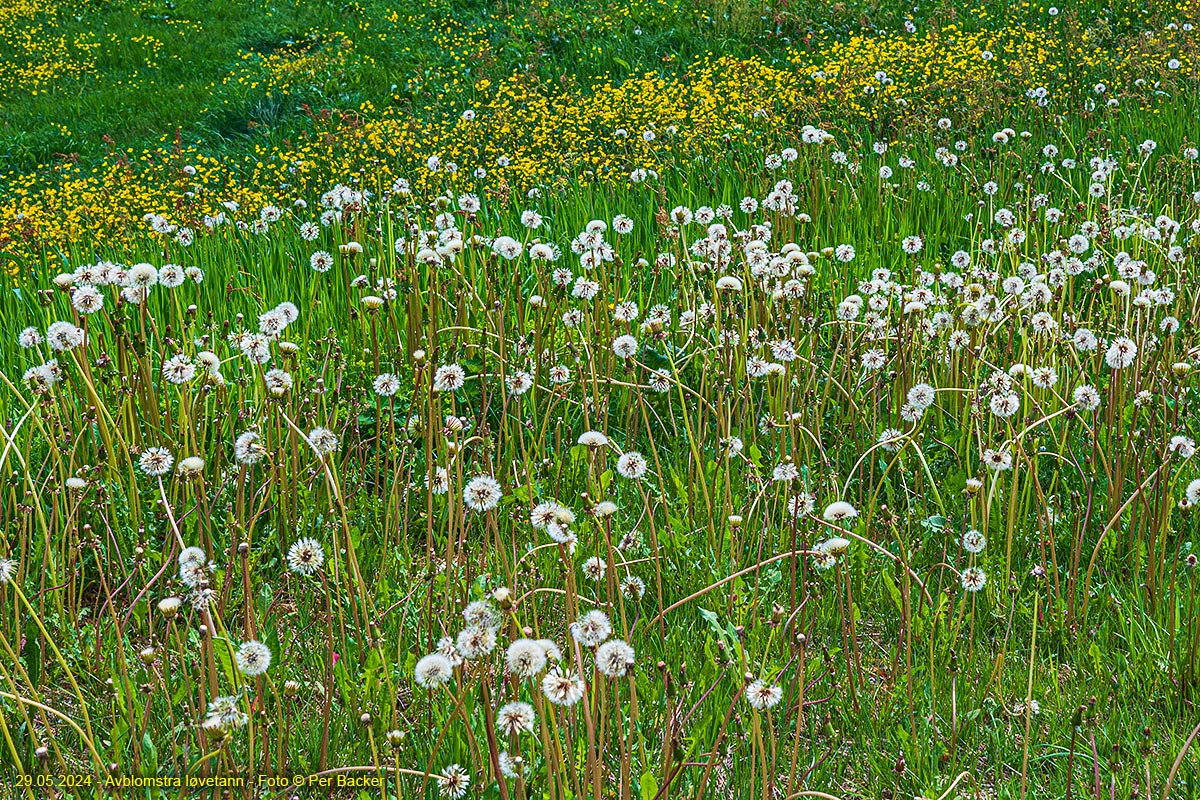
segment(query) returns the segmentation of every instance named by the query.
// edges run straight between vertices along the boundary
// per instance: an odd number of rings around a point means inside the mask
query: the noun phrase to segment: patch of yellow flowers
[[[523,72],[495,86],[477,85],[472,88],[490,99],[474,108],[429,109],[423,115],[365,104],[354,110],[313,116],[303,135],[270,143],[263,139],[241,157],[214,157],[198,147],[167,142],[141,152],[126,150],[91,170],[72,163],[52,165],[25,176],[10,176],[9,190],[0,204],[0,250],[9,271],[35,267],[34,259],[50,243],[95,241],[141,227],[144,215],[154,213],[201,232],[203,215],[222,212],[224,202],[235,201],[251,215],[266,201],[280,205],[313,198],[335,184],[354,181],[374,192],[386,191],[399,176],[421,189],[453,184],[486,185],[520,191],[561,180],[628,181],[632,169],[661,169],[665,164],[738,146],[794,143],[803,123],[843,129],[867,122],[901,126],[907,121],[952,115],[956,128],[973,123],[990,109],[1029,101],[1024,92],[1039,85],[1065,92],[1085,74],[1103,73],[1124,89],[1189,75],[1195,67],[1175,54],[1187,48],[1144,37],[1141,53],[1100,52],[1083,37],[1069,41],[1018,24],[983,33],[966,33],[950,24],[925,32],[810,41],[794,49],[789,63],[773,65],[754,58],[709,57],[672,78],[649,74],[578,91],[551,86]],[[265,58],[258,72],[273,90],[284,92],[296,81],[311,80],[358,57],[350,41],[330,47],[295,47]],[[432,156],[442,165],[436,172],[426,168]],[[1092,88],[1073,86],[1078,99]]]
[[[19,93],[37,94],[55,83],[65,79],[78,78],[95,70],[97,50],[102,46],[100,36],[90,32],[70,35],[62,33],[53,22],[59,11],[59,3],[30,0],[5,0],[0,7],[0,98]]]

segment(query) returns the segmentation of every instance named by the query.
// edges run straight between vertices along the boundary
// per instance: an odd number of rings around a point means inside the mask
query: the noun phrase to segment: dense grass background
[[[424,116],[479,103],[506,77],[521,71],[567,87],[582,88],[648,73],[676,74],[706,55],[757,56],[772,64],[808,47],[819,36],[850,37],[899,30],[910,20],[922,31],[951,25],[966,31],[987,31],[1001,24],[1044,23],[1050,3],[954,3],[836,2],[635,0],[629,3],[540,1],[530,3],[442,0],[413,4],[362,1],[250,2],[235,0],[129,1],[32,4],[21,0],[0,16],[0,62],[14,71],[0,83],[0,174],[21,174],[66,158],[92,165],[108,154],[134,154],[179,135],[185,143],[201,142],[216,154],[241,153],[257,139],[293,135],[306,123],[306,108],[397,107]],[[1184,6],[1086,3],[1063,9],[1064,17],[1105,21],[1096,48],[1123,47],[1122,37],[1187,17]],[[286,90],[271,78],[271,58],[290,60],[300,52],[310,57]]]
[[[73,207],[55,166],[70,161],[99,176],[85,218],[111,194],[120,219],[96,235],[37,235],[22,241],[13,289],[0,293],[0,414],[5,428],[0,556],[17,560],[28,606],[0,581],[1,691],[32,696],[96,727],[92,755],[69,728],[3,699],[2,770],[87,772],[96,760],[147,775],[203,768],[210,743],[197,726],[218,676],[222,695],[244,686],[225,646],[258,635],[277,657],[252,711],[257,748],[242,733],[211,755],[222,770],[245,772],[263,756],[306,774],[328,766],[472,767],[471,796],[500,797],[487,757],[490,716],[483,688],[533,698],[481,663],[454,681],[455,698],[414,687],[411,668],[442,633],[457,633],[462,606],[513,580],[492,541],[545,545],[527,526],[529,504],[551,495],[582,510],[599,496],[618,500],[620,533],[654,520],[662,540],[634,568],[651,589],[631,618],[637,677],[612,691],[608,754],[638,743],[609,762],[602,797],[765,796],[761,757],[770,749],[778,796],[793,785],[850,798],[945,797],[979,798],[1200,796],[1200,760],[1186,744],[1197,719],[1195,515],[1175,506],[1195,467],[1163,452],[1168,435],[1197,435],[1195,378],[1170,377],[1170,362],[1197,358],[1195,275],[1144,245],[1162,284],[1175,286],[1183,333],[1123,378],[1008,324],[979,339],[981,360],[951,363],[907,327],[890,337],[888,370],[840,394],[867,339],[830,323],[834,307],[877,267],[906,283],[965,248],[981,263],[995,208],[1014,207],[1031,229],[1030,260],[1113,207],[1150,221],[1160,213],[1181,221],[1189,260],[1199,174],[1183,150],[1197,141],[1196,49],[1186,5],[1037,4],[706,2],[129,2],[6,5],[0,19],[0,197],[14,184],[50,192],[49,215]],[[638,263],[666,252],[688,262],[667,211],[764,197],[786,175],[811,223],[773,216],[779,235],[810,251],[852,242],[859,257],[848,267],[820,257],[803,304],[786,309],[751,291],[718,320],[723,330],[802,339],[809,364],[788,375],[796,384],[752,384],[715,346],[675,327],[628,371],[607,356],[564,402],[546,390],[537,358],[489,353],[489,344],[538,341],[583,375],[587,349],[605,354],[615,332],[608,305],[623,298],[680,312],[715,294],[708,276]],[[655,613],[826,529],[787,516],[785,489],[762,489],[773,465],[791,455],[823,502],[841,495],[847,473],[897,415],[906,388],[933,375],[948,397],[901,456],[871,455],[849,491],[866,518],[856,531],[916,568],[932,597],[914,608],[904,569],[864,546],[827,574],[774,562],[679,607],[661,630],[646,624]],[[537,237],[563,247],[593,219],[634,218],[582,333],[557,324],[569,301],[528,258],[507,269],[481,245],[450,268],[421,265],[405,232],[472,191],[484,198],[478,215],[455,215],[468,234]],[[729,97],[716,97],[731,139],[693,142],[613,101],[585,139],[570,104],[654,76],[653,106],[697,78],[696,62],[725,55],[788,76],[832,54],[858,71],[821,90],[801,81],[761,120]],[[468,107],[509,114],[503,82],[523,79],[522,109],[546,97],[568,98],[547,120],[605,153],[599,166],[569,153],[508,178],[472,139],[457,175],[422,170],[421,136],[377,145],[410,124],[469,139],[453,122]],[[99,259],[201,267],[204,283],[154,291],[144,308],[108,298],[56,394],[36,396],[20,377],[51,354],[14,345],[19,330],[77,317],[53,277]],[[1021,478],[988,478],[988,505],[964,492],[985,443],[1013,439],[1013,432],[955,398],[1020,358],[1063,369],[1062,395],[1086,379],[1119,397],[1083,427],[1061,398],[1028,390],[1028,422],[1062,411],[1024,439]],[[550,590],[520,607],[521,622],[564,643],[574,612],[558,595],[577,575],[583,556],[603,553],[600,523],[581,514],[579,556],[539,549],[520,580]],[[278,402],[226,338],[284,300],[300,306],[292,355],[274,353],[298,387]],[[208,542],[224,613],[202,634],[197,611],[166,627],[151,601],[186,590],[177,579],[170,507],[188,543]],[[495,517],[467,517],[440,496],[426,508],[425,470],[449,459],[448,441],[462,446],[465,473],[495,470],[507,494]],[[647,500],[572,443],[592,426],[662,461]],[[1052,306],[1064,326],[1082,319],[1113,336],[1132,323],[1099,274],[1081,277]],[[133,469],[138,450],[158,443],[206,458],[205,478],[157,485]],[[289,573],[286,550],[299,534],[321,538],[332,561],[356,553],[367,588],[331,568],[326,580]],[[210,347],[226,359],[224,388],[166,386],[159,373],[165,358]],[[783,706],[761,720],[740,698],[746,670],[810,692],[803,724]],[[302,240],[296,226],[318,218],[321,193],[341,181],[375,193],[369,208]],[[318,462],[285,422],[335,427],[344,446],[330,462],[348,499],[343,518]],[[962,528],[990,523],[986,591],[969,597],[957,588]],[[922,107],[909,115],[858,90],[896,52],[895,80],[922,87]],[[1010,52],[1004,80],[975,74],[981,46],[999,29],[1032,37],[1030,51]],[[764,168],[764,155],[797,145],[802,123],[828,125],[836,139],[777,172]],[[474,379],[460,394],[430,397],[416,349],[434,365],[460,360]],[[253,424],[272,437],[269,465],[238,471],[231,440]],[[268,202],[285,209],[267,232],[198,223],[235,196],[243,205],[228,216],[249,226]],[[1120,162],[1108,199],[1087,200],[1087,158],[1108,153]],[[679,361],[679,387],[662,396],[615,384]],[[532,369],[541,386],[521,402],[506,400],[494,369]],[[372,314],[351,279],[394,280],[400,297]],[[585,772],[580,714],[561,724],[571,735],[561,788]],[[146,229],[147,209],[201,232],[190,248]],[[1068,213],[1061,228],[1039,221],[1031,198],[1044,192]],[[802,599],[808,644],[800,673],[795,629],[780,626]],[[553,755],[542,749],[528,796],[549,796]],[[857,624],[861,685],[849,692],[848,619]],[[381,371],[399,374],[402,391],[385,403],[368,388]],[[748,442],[748,464],[721,458],[730,424]],[[1083,166],[1041,173],[1047,143]],[[931,49],[884,44],[909,21]],[[415,197],[382,202],[399,174],[420,184]],[[279,155],[329,158],[294,178]],[[962,162],[947,170],[932,155],[962,138]],[[314,249],[334,253],[335,270],[320,275],[307,268]],[[537,233],[524,233],[518,215],[529,206],[546,217]],[[470,419],[463,437],[441,433],[450,411]],[[435,784],[408,779],[402,796],[436,797]],[[1022,94],[1042,82],[1056,101],[1043,109]],[[452,567],[441,558],[458,532],[469,544]],[[1030,136],[998,147],[990,135],[1008,125]],[[1160,392],[1149,408],[1132,404],[1134,384]],[[945,56],[954,30],[984,37]],[[862,168],[853,174],[830,165],[836,147]],[[765,414],[796,423],[784,434],[760,427]],[[925,242],[917,261],[898,248],[913,233]],[[651,163],[659,176],[633,184],[629,171]],[[1150,503],[1138,488],[1165,463]],[[637,144],[645,123],[659,132],[654,147]],[[551,298],[553,314],[529,305],[538,292]],[[1151,161],[1135,151],[1146,138],[1158,143]],[[876,174],[882,163],[897,169],[893,187]],[[407,733],[394,751],[383,739],[393,728]],[[201,179],[182,173],[202,153]],[[153,184],[152,203],[129,196]],[[640,713],[623,713],[634,689]]]
[[[767,27],[749,6],[738,10],[739,19],[707,23],[704,10],[655,3],[632,9],[627,6],[519,4],[441,1],[409,6],[378,2],[239,2],[231,0],[186,0],[176,3],[90,2],[56,5],[10,22],[11,26],[38,26],[69,43],[93,47],[91,65],[75,78],[50,82],[30,94],[27,86],[9,83],[0,111],[0,130],[4,135],[0,171],[26,171],[64,157],[94,161],[113,149],[136,151],[178,131],[185,139],[239,150],[253,137],[292,132],[304,120],[303,105],[355,108],[364,102],[420,108],[437,103],[446,91],[470,98],[479,80],[495,81],[531,64],[546,78],[585,82],[592,75],[628,73],[685,63],[713,48],[735,53],[769,48],[772,37],[754,28]],[[259,68],[266,57],[300,50],[335,61],[286,94],[271,90]],[[18,49],[15,35],[0,51],[4,60],[14,64],[31,55]],[[607,33],[588,36],[593,20],[620,37]],[[346,63],[336,61],[339,50],[357,50]]]

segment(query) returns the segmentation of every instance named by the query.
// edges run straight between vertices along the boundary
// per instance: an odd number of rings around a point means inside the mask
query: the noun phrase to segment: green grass
[[[185,143],[202,142],[212,153],[241,153],[265,136],[277,140],[305,127],[304,106],[352,109],[367,101],[377,108],[393,105],[425,115],[489,94],[474,87],[484,78],[494,86],[514,72],[532,69],[541,79],[583,87],[651,72],[674,74],[710,53],[783,60],[792,46],[803,50],[812,36],[896,31],[910,18],[923,28],[952,24],[963,30],[988,30],[998,19],[1036,17],[1040,9],[990,3],[904,8],[894,4],[856,3],[721,2],[681,3],[670,0],[646,0],[631,5],[600,2],[533,4],[443,0],[405,7],[383,2],[202,0],[115,2],[92,1],[52,8],[26,21],[70,42],[95,41],[94,64],[82,77],[52,81],[31,94],[15,84],[0,92],[0,174],[19,174],[69,158],[91,165],[112,154],[135,153],[179,135]],[[337,31],[349,38],[366,58],[354,58],[349,69],[334,70],[283,95],[253,82],[261,77],[255,58],[312,41],[316,51],[340,48],[326,38]],[[1072,9],[1081,18],[1105,15],[1108,35],[1118,37],[1177,18],[1168,10],[1094,6]],[[28,57],[12,43],[0,46],[0,57],[21,66]],[[433,42],[430,31],[454,31],[449,47]],[[1125,47],[1116,37],[1098,47]]]
[[[25,172],[67,156],[93,162],[115,149],[136,151],[178,131],[186,140],[239,151],[263,133],[288,134],[302,123],[301,104],[354,108],[366,100],[378,105],[430,103],[451,79],[506,76],[537,47],[546,49],[546,75],[575,74],[589,43],[572,35],[587,27],[585,15],[568,7],[539,23],[555,30],[535,30],[521,7],[494,10],[484,3],[442,2],[406,9],[386,3],[300,2],[245,3],[232,0],[185,0],[177,3],[88,3],[63,7],[48,17],[55,32],[72,41],[85,34],[101,42],[91,75],[51,85],[28,97],[14,86],[0,109],[0,129],[4,134],[0,172]],[[263,56],[338,30],[368,46],[373,61],[282,98],[235,81],[240,74],[257,77],[242,58],[248,54]],[[702,44],[685,15],[688,30],[656,32],[643,52],[621,47],[597,67],[624,62],[627,69],[641,68],[659,52],[696,53]],[[481,38],[453,52],[431,47],[426,33],[446,19]],[[414,15],[415,22],[393,23],[388,14]],[[162,44],[156,53],[148,51],[146,36]],[[319,46],[336,49],[338,44],[321,41]],[[58,125],[66,124],[71,132],[64,136]]]
[[[1200,795],[1200,757],[1193,742],[1200,668],[1194,507],[1196,457],[1170,453],[1171,436],[1196,437],[1197,170],[1194,85],[1167,99],[1125,88],[1120,108],[1086,113],[1078,106],[996,108],[973,130],[914,125],[880,157],[870,126],[845,124],[828,145],[802,144],[795,129],[771,126],[696,154],[663,149],[660,173],[643,183],[566,177],[526,197],[490,178],[421,174],[429,188],[406,198],[370,169],[356,176],[372,197],[306,242],[298,225],[319,219],[321,187],[258,233],[259,208],[242,208],[187,247],[144,226],[116,239],[62,241],[0,296],[0,762],[16,797],[40,797],[50,776],[87,776],[67,796],[96,797],[105,776],[381,776],[381,786],[334,789],[334,797],[439,797],[436,776],[457,762],[470,776],[469,798],[575,798],[1194,798]],[[589,4],[436,3],[413,14],[473,31],[454,48],[432,48],[422,27],[387,22],[387,4],[262,6],[200,1],[163,7],[84,6],[66,31],[111,30],[125,46],[106,48],[85,92],[4,98],[5,168],[25,172],[66,149],[100,164],[105,134],[122,150],[180,134],[230,158],[308,125],[303,109],[393,103],[430,115],[460,113],[481,77],[496,83],[541,51],[536,74],[586,87],[592,73],[615,82],[648,69],[672,72],[709,50],[781,61],[807,31],[902,25],[901,6],[641,6],[603,35],[588,34],[620,10]],[[356,43],[316,85],[279,95],[241,84],[208,90],[242,68],[246,51],[268,56],[316,31],[340,31]],[[456,669],[448,685],[426,690],[413,678],[417,661],[465,627],[464,608],[483,599],[502,610],[495,651]],[[555,711],[536,681],[505,675],[504,650],[522,637],[552,639],[589,684],[582,703]],[[765,200],[782,177],[791,181],[798,213],[732,211],[730,262],[710,270],[693,246],[707,225],[671,226],[671,210]],[[597,605],[637,653],[628,677],[601,677],[569,625]],[[200,268],[203,281],[153,287],[143,305],[83,269],[100,260]],[[739,235],[770,222],[772,255],[793,241],[813,269],[789,268],[799,288],[763,284]],[[975,302],[1030,267],[1051,285],[1049,296],[978,323]],[[1119,252],[1144,262],[1171,297],[1142,311],[1118,292]],[[285,301],[299,312],[256,364],[233,340]],[[1119,370],[1070,343],[1077,328],[1137,341],[1138,356]],[[1058,276],[1043,258],[1091,223],[1092,269]],[[587,272],[569,244],[593,219],[606,221],[614,258]],[[573,510],[573,551],[530,523],[530,508],[552,498]],[[87,344],[60,351],[16,344],[27,325],[44,334],[58,320],[86,328]],[[435,265],[423,254],[448,210],[464,236],[461,254]],[[481,473],[498,479],[504,496],[493,510],[464,510],[464,484]],[[497,734],[497,708],[517,699],[537,706],[532,733]],[[180,354],[196,365],[214,352],[220,375],[168,382],[163,365]],[[234,653],[248,639],[266,643],[273,660],[264,677],[237,667]],[[752,377],[751,357],[784,362],[767,343],[788,339],[799,353],[777,377]],[[1181,260],[1163,243],[1117,230],[1174,219]],[[289,548],[312,536],[327,558],[312,575],[289,564]],[[559,266],[599,282],[596,300],[577,299],[552,276]],[[760,712],[743,695],[751,678],[782,688],[781,704]],[[984,243],[1008,235],[994,214],[1008,208],[1028,238],[997,254]],[[1017,364],[1055,369],[1053,387],[996,378]],[[924,308],[911,307],[922,273],[963,272],[965,287],[935,281]],[[862,283],[888,269],[897,295],[876,312]],[[154,68],[142,73],[133,37],[149,31],[165,43]],[[1171,17],[1113,9],[1111,27],[1128,33]],[[457,362],[468,376],[460,390],[430,391],[436,368]],[[1091,157],[1115,159],[1103,199],[1089,196]],[[498,776],[499,753],[521,751],[531,769],[527,781]],[[904,409],[910,388],[931,384],[936,399],[916,420]],[[177,562],[183,546],[200,547],[214,569],[200,577]],[[148,447],[167,447],[175,463],[159,480],[142,462]],[[204,727],[216,697],[231,697],[242,719]],[[253,429],[263,438],[261,459],[238,461],[237,437]],[[643,481],[618,474],[619,450],[646,455]],[[164,17],[204,20],[203,35],[171,36]],[[837,534],[850,539],[828,567],[811,549]],[[318,426],[335,431],[338,447],[322,457],[309,444]],[[821,513],[837,499],[853,504],[857,518],[830,524]],[[104,303],[93,315],[72,308],[94,282]],[[1013,454],[1013,470],[993,472],[983,462],[993,448]],[[1012,418],[989,410],[993,393],[1020,398]],[[594,451],[576,441],[586,430],[604,431],[612,447]],[[983,590],[965,592],[960,575],[971,566],[986,572]],[[514,261],[491,250],[502,234],[523,244]],[[920,26],[946,22],[952,6],[916,12]],[[529,256],[539,240],[563,251],[552,265]],[[644,581],[640,600],[620,593],[614,575]],[[772,171],[763,159],[791,145],[798,158]],[[426,490],[434,468],[449,469],[446,494]],[[864,298],[856,320],[838,319],[847,296]],[[977,556],[961,546],[971,528],[988,538]],[[612,351],[622,334],[638,339],[628,362]],[[536,386],[519,395],[506,380],[527,370]],[[1028,135],[997,145],[991,133],[1007,124]],[[1055,321],[1060,337],[1034,331],[1039,310]],[[635,323],[613,318],[619,301],[637,303]],[[52,388],[37,378],[50,358],[62,369]],[[270,369],[286,372],[293,385],[273,396]],[[875,446],[887,428],[902,431],[897,450]],[[812,513],[788,513],[800,493],[812,493]],[[1081,384],[1098,389],[1097,407],[1073,398]],[[394,396],[372,389],[382,374],[396,375]],[[156,606],[170,596],[188,600],[174,617]],[[882,370],[863,368],[869,350],[886,351]],[[332,253],[328,273],[309,268],[315,252]],[[847,264],[825,250],[845,243],[857,251]],[[800,475],[791,484],[771,479],[788,462]],[[48,132],[54,120],[71,121],[69,141]],[[586,577],[590,557],[605,562],[602,580]],[[521,225],[526,208],[545,219],[535,231]],[[457,211],[470,191],[481,200],[478,212]],[[671,321],[643,327],[660,303]],[[960,250],[983,272],[950,265]],[[614,233],[616,215],[632,218],[632,233]],[[904,254],[901,241],[917,234],[921,253]],[[570,381],[551,382],[554,365],[569,367]],[[179,797],[140,788],[124,797]],[[314,782],[300,796],[330,796]]]
[[[223,565],[212,581],[230,597],[222,627],[236,644],[255,629],[277,656],[271,682],[306,685],[297,701],[268,699],[261,730],[283,739],[289,768],[311,774],[318,768],[324,626],[338,655],[330,765],[368,765],[375,759],[357,717],[370,712],[377,743],[390,728],[408,729],[398,764],[422,771],[443,728],[434,770],[456,761],[486,771],[485,719],[474,676],[460,690],[477,745],[449,715],[453,702],[408,685],[413,664],[465,604],[500,585],[563,587],[559,556],[545,548],[527,558],[535,572],[511,578],[510,536],[522,549],[548,541],[521,521],[534,497],[611,497],[620,505],[615,530],[647,529],[646,513],[656,516],[658,549],[633,551],[640,560],[657,554],[664,584],[661,606],[648,562],[633,569],[649,586],[630,634],[638,653],[633,795],[663,783],[671,762],[705,762],[732,703],[733,765],[716,770],[744,797],[758,756],[739,675],[784,673],[788,691],[799,650],[772,608],[803,609],[810,699],[797,771],[780,762],[779,775],[844,797],[940,793],[963,770],[961,789],[992,786],[1001,798],[1019,795],[1025,717],[1011,710],[1026,694],[1035,596],[1041,606],[1031,694],[1039,703],[1024,771],[1036,796],[1091,793],[1090,738],[1095,738],[1103,787],[1161,786],[1190,728],[1188,627],[1195,618],[1190,573],[1174,560],[1191,547],[1193,517],[1169,514],[1172,548],[1164,566],[1178,582],[1153,604],[1137,587],[1161,556],[1147,550],[1159,517],[1116,512],[1162,455],[1127,448],[1129,429],[1183,432],[1191,426],[1133,410],[1096,418],[1100,460],[1127,459],[1121,482],[1038,458],[1041,490],[1058,497],[1057,568],[1038,555],[1042,508],[1025,469],[1017,496],[1001,478],[985,515],[962,494],[966,476],[981,475],[974,438],[996,441],[996,422],[970,417],[952,396],[921,429],[918,449],[863,460],[857,479],[848,472],[896,410],[894,396],[920,377],[970,389],[986,374],[934,368],[924,347],[897,350],[895,391],[867,380],[843,400],[828,376],[845,386],[845,335],[837,325],[804,342],[815,369],[797,367],[795,390],[780,383],[723,394],[710,353],[681,331],[643,349],[637,362],[655,367],[688,360],[679,380],[717,406],[712,415],[675,390],[661,396],[584,381],[573,390],[608,400],[600,418],[541,390],[520,407],[500,401],[495,379],[475,378],[452,404],[472,419],[466,476],[491,463],[507,494],[495,518],[504,548],[491,547],[485,515],[449,516],[440,495],[427,518],[420,475],[447,444],[400,433],[410,414],[429,419],[410,353],[424,347],[436,364],[460,360],[473,376],[502,366],[474,347],[502,329],[511,349],[523,331],[567,357],[578,334],[513,318],[549,276],[523,260],[518,281],[497,280],[500,265],[471,248],[453,275],[388,260],[392,233],[359,229],[368,253],[321,276],[306,269],[308,252],[356,237],[353,226],[328,231],[313,246],[302,243],[285,222],[266,238],[233,233],[204,240],[185,259],[206,271],[203,285],[153,292],[144,341],[139,313],[128,306],[90,318],[91,358],[105,351],[117,361],[91,373],[71,367],[53,399],[30,406],[5,393],[22,455],[8,493],[13,510],[22,484],[49,516],[43,521],[10,511],[10,555],[21,558],[25,585],[93,704],[93,723],[106,732],[105,761],[145,765],[148,734],[163,770],[178,769],[201,753],[168,719],[167,704],[189,719],[202,705],[204,665],[193,619],[178,658],[172,634],[125,588],[113,602],[131,615],[117,667],[101,575],[142,586],[178,552],[154,482],[129,472],[136,448],[160,443],[207,459],[203,484],[171,478],[165,491],[186,543],[202,543]],[[871,267],[912,270],[895,245],[902,233],[926,231],[926,253],[951,252],[972,239],[960,212],[977,190],[964,172],[932,171],[925,158],[918,172],[937,183],[918,193],[907,176],[896,193],[880,194],[873,175],[856,180],[838,213],[815,212],[812,227],[796,233],[805,248],[855,241],[861,253],[850,273],[820,260],[809,302],[828,311]],[[776,561],[671,612],[664,639],[646,621],[663,608],[792,546],[782,494],[749,481],[791,453],[822,503],[842,492],[870,519],[855,530],[911,564],[936,603],[926,605],[897,566],[857,544],[843,569],[852,577],[863,685],[850,695],[838,578]],[[301,383],[282,403],[266,400],[257,371],[234,356],[222,391],[170,388],[157,377],[160,356],[220,344],[236,313],[250,320],[285,299],[299,305],[298,356],[279,360]],[[708,281],[634,268],[635,256],[674,249],[650,221],[658,203],[649,187],[613,193],[573,187],[539,205],[550,222],[546,237],[564,243],[598,211],[628,213],[639,227],[618,249],[624,265],[606,277],[607,295],[682,309]],[[299,535],[316,535],[329,550],[352,542],[365,580],[361,588],[336,566],[329,579],[336,615],[325,617],[322,582],[287,574],[285,549]],[[631,485],[593,463],[573,438],[591,426],[657,457],[647,512]],[[349,499],[344,532],[320,471],[285,421],[330,425],[343,437],[334,476]],[[957,533],[988,518],[987,589],[977,598],[954,591]],[[373,315],[341,288],[370,255],[406,282],[399,300]],[[706,194],[699,175],[680,174],[663,185],[671,201],[736,201],[744,190],[762,197],[774,178],[752,171],[742,184]],[[1091,447],[1086,428],[1056,415],[1021,450],[1030,458],[1045,448],[1077,460]],[[279,440],[269,467],[230,473],[233,437],[252,424]],[[64,317],[64,293],[43,308],[24,289],[3,307],[5,331]],[[572,612],[553,595],[521,607],[520,622],[561,641]],[[1110,303],[1082,284],[1051,308],[1111,326]],[[463,523],[467,559],[448,577],[423,565],[427,535],[442,553]],[[47,436],[56,424],[76,431],[90,380],[109,409],[66,448]],[[42,647],[22,657],[31,680],[68,709],[78,703],[46,682],[60,670]],[[353,611],[364,591],[381,616],[379,648],[369,648]],[[1017,330],[999,330],[986,349],[1012,361],[1036,345]],[[1172,215],[1177,201],[1159,187],[1181,185],[1191,167],[1166,167],[1147,202]],[[757,299],[722,323],[744,336],[774,315]],[[752,462],[736,467],[716,456],[726,429],[745,436]],[[400,373],[403,389],[389,404],[364,393],[375,373]],[[223,772],[249,769],[249,754],[240,733],[218,757]],[[1108,382],[1105,368],[1075,367],[1062,351],[1063,383]],[[982,154],[967,163],[1008,185],[1022,170]],[[761,412],[800,414],[790,435],[754,430]],[[517,207],[485,207],[480,226],[512,232]],[[603,550],[596,522],[584,521],[575,563]],[[149,239],[121,244],[122,260],[157,259],[161,244]],[[1195,796],[1195,759],[1188,756],[1174,779],[1174,796]],[[790,753],[792,714],[771,716],[779,753]],[[436,315],[460,326],[433,339],[411,327]],[[1097,536],[1113,519],[1089,587],[1080,585]],[[113,537],[75,554],[83,521]],[[692,766],[676,777],[680,797],[697,792],[703,769]],[[696,713],[674,743],[663,743],[673,719],[695,705]],[[88,488],[51,503],[70,473],[87,477]],[[610,341],[608,314],[597,313],[586,339]],[[164,650],[151,670],[133,658],[150,641]],[[152,686],[148,710],[122,696],[145,681]],[[595,370],[625,383],[643,372],[628,373],[603,359]],[[1004,579],[1006,529],[1014,547],[1012,592]],[[1086,705],[1071,770],[1071,717]],[[1193,474],[1186,463],[1171,469],[1173,496]],[[1189,274],[1159,264],[1163,281],[1190,286]],[[820,524],[806,521],[796,532],[801,542],[825,536]],[[12,381],[37,358],[13,353]],[[1056,178],[1047,176],[1028,189],[1064,193]],[[1026,576],[1039,562],[1053,571],[1055,583]],[[253,530],[249,559],[229,554]],[[449,411],[450,398],[435,395],[434,419]],[[1057,409],[1052,399],[1013,430]],[[1190,381],[1169,404],[1194,402]],[[728,514],[747,515],[746,529],[729,528]],[[586,773],[581,762],[565,768],[570,783]],[[102,446],[106,430],[130,446]],[[664,694],[661,660],[676,687]],[[98,686],[107,678],[119,689],[112,699]],[[393,206],[388,220],[420,212]],[[149,600],[171,592],[159,578]],[[1012,151],[1030,159],[1037,141]],[[806,154],[795,171],[816,167]],[[328,393],[310,393],[319,376]]]

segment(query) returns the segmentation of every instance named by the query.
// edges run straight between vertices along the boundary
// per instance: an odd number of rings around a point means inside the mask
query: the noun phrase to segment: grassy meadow
[[[0,680],[0,797],[485,798],[491,800],[1200,798],[1199,419],[1200,99],[1194,5],[754,2],[292,2],[89,0],[78,4],[11,2],[0,13]]]

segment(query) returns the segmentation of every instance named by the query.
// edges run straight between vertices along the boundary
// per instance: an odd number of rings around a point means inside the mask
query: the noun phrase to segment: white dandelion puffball
[[[824,519],[829,522],[834,523],[856,518],[859,512],[849,503],[844,501],[835,501],[826,507],[823,514]]]
[[[288,551],[287,557],[289,568],[297,574],[306,576],[314,574],[320,569],[325,560],[325,554],[321,545],[318,541],[312,538],[301,538],[291,545]]]
[[[640,453],[636,451],[628,451],[620,456],[617,463],[617,471],[623,477],[633,480],[641,480],[646,474],[648,466],[646,458]]]
[[[761,680],[755,680],[746,687],[745,696],[748,703],[756,710],[767,710],[778,704],[782,700],[783,693],[780,687],[768,684]]]
[[[519,678],[530,678],[534,677],[545,669],[547,662],[546,650],[538,641],[525,638],[514,640],[509,646],[506,655],[506,668],[509,673]]]
[[[613,639],[600,645],[597,649],[595,659],[597,669],[607,677],[612,678],[625,676],[632,667],[635,660],[635,653],[633,648],[623,640]]]
[[[503,495],[500,485],[492,476],[481,475],[473,478],[467,483],[463,490],[463,498],[465,505],[473,511],[484,512],[496,509]]]
[[[503,733],[507,735],[533,732],[536,721],[536,714],[533,707],[527,703],[518,701],[504,705],[497,711],[496,722],[498,729]]]
[[[434,653],[425,656],[418,661],[414,669],[414,681],[423,688],[432,689],[447,683],[453,675],[454,667],[449,657],[441,653]]]
[[[248,640],[241,645],[235,655],[235,659],[238,670],[247,677],[254,677],[264,674],[271,664],[272,656],[270,649],[260,641],[254,640]]]

